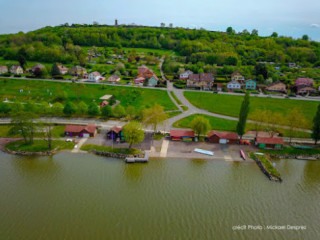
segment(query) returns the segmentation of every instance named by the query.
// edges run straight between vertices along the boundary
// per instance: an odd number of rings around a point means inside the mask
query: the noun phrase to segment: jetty
[[[126,157],[125,160],[126,163],[144,163],[148,162],[149,157],[150,153],[150,151],[145,151],[145,156],[143,158],[135,157]]]

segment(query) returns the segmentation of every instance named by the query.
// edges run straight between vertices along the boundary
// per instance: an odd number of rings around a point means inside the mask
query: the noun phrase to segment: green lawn
[[[182,113],[181,111],[175,111],[173,112],[168,112],[167,114],[169,119],[170,118],[171,118],[178,115]]]
[[[244,96],[235,96],[229,95],[217,94],[198,92],[184,92],[184,96],[190,101],[190,103],[199,108],[207,110],[211,112],[231,116],[238,117],[243,97]],[[251,96],[250,101],[250,112],[252,112],[256,109],[265,109],[285,115],[293,108],[298,107],[302,112],[304,116],[308,121],[310,126],[312,126],[312,121],[317,109],[319,102],[311,101],[307,101],[287,99],[263,98]],[[249,115],[249,119],[251,119],[250,114]]]
[[[11,125],[0,125],[0,137],[21,137],[21,135],[20,135],[14,134],[16,135],[11,135],[10,132],[9,132],[12,127]],[[65,125],[57,125],[52,128],[52,136],[53,138],[57,138],[64,137],[65,131],[64,133],[65,127]],[[40,137],[40,133],[38,133],[36,132],[34,136],[36,137]]]
[[[320,154],[320,150],[319,148],[307,149],[298,149],[291,147],[284,147],[284,148],[279,150],[269,149],[262,149],[258,151],[261,152],[271,154],[276,154],[293,155],[318,155]]]
[[[81,150],[86,151],[94,150],[99,151],[110,152],[114,153],[131,154],[137,154],[141,153],[140,150],[133,148],[130,151],[129,148],[123,148],[111,147],[96,145],[90,144],[86,144],[81,147]]]
[[[194,114],[182,119],[178,121],[173,124],[173,127],[180,128],[190,128],[191,123],[192,121],[195,117],[200,115],[208,119],[213,130],[219,130],[223,131],[236,132],[237,121],[218,118],[206,115],[200,114]],[[310,138],[312,134],[305,132],[296,131],[292,134],[295,135],[292,137],[297,138]],[[287,137],[289,134],[288,130],[284,129],[279,129],[279,131],[284,135],[282,136]],[[247,124],[246,127],[246,131],[254,130],[254,128],[253,124]]]
[[[156,103],[162,105],[166,110],[176,110],[177,108],[168,95],[167,91],[165,91],[158,89],[151,89],[131,87],[126,87],[107,85],[85,84],[81,84],[61,82],[40,81],[36,80],[10,79],[8,81],[4,81],[4,79],[0,79],[0,100],[3,101],[6,97],[9,100],[18,100],[22,101],[31,100],[38,102],[45,101],[53,103],[59,94],[64,91],[67,93],[68,100],[75,102],[77,101],[77,96],[79,96],[79,100],[87,103],[88,104],[94,101],[100,102],[99,98],[105,95],[115,95],[118,100],[121,101],[121,105],[126,106],[130,105],[140,109],[151,107]],[[24,90],[22,93],[19,92],[20,88]],[[52,92],[52,96],[50,96],[50,92]]]
[[[269,172],[272,175],[278,178],[280,177],[280,173],[279,172],[272,164],[267,158],[265,155],[255,155],[256,158],[260,160],[260,161],[265,167]]]
[[[33,144],[27,143],[26,145],[23,140],[19,140],[19,141],[12,142],[7,144],[5,147],[10,150],[17,151],[36,152],[47,151],[48,149],[48,145],[47,141],[43,140],[34,140],[34,142]],[[76,143],[71,142],[67,142],[58,140],[53,140],[52,143],[52,149],[62,150],[65,149],[73,149],[75,144]]]

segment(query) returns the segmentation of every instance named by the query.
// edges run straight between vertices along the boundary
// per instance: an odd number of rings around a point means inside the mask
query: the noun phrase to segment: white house
[[[20,75],[23,74],[23,68],[17,65],[13,65],[10,69],[10,72],[16,75]]]
[[[227,88],[230,90],[237,90],[241,89],[241,84],[237,81],[232,81],[227,84]]]
[[[193,72],[189,70],[186,71],[180,74],[180,79],[188,79],[190,74],[193,74]]]
[[[93,82],[99,82],[100,78],[101,78],[101,74],[98,72],[93,72],[89,74],[88,81]]]

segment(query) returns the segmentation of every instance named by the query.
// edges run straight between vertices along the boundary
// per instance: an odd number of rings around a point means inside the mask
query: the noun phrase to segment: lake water
[[[254,163],[236,163],[221,161],[170,159],[154,159],[146,164],[135,164],[129,165],[118,159],[109,159],[87,154],[60,153],[52,157],[20,157],[0,153],[0,239],[158,239],[319,239],[320,187],[320,162],[289,160],[276,161],[277,166],[284,180],[281,184],[269,181]],[[249,225],[266,227],[270,225],[286,226],[291,225],[306,226],[307,230],[232,230],[236,225]]]

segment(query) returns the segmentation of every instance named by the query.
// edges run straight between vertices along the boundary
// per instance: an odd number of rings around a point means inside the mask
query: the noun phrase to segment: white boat
[[[207,155],[213,156],[214,154],[214,152],[201,149],[197,148],[195,148],[194,151],[195,152]]]

